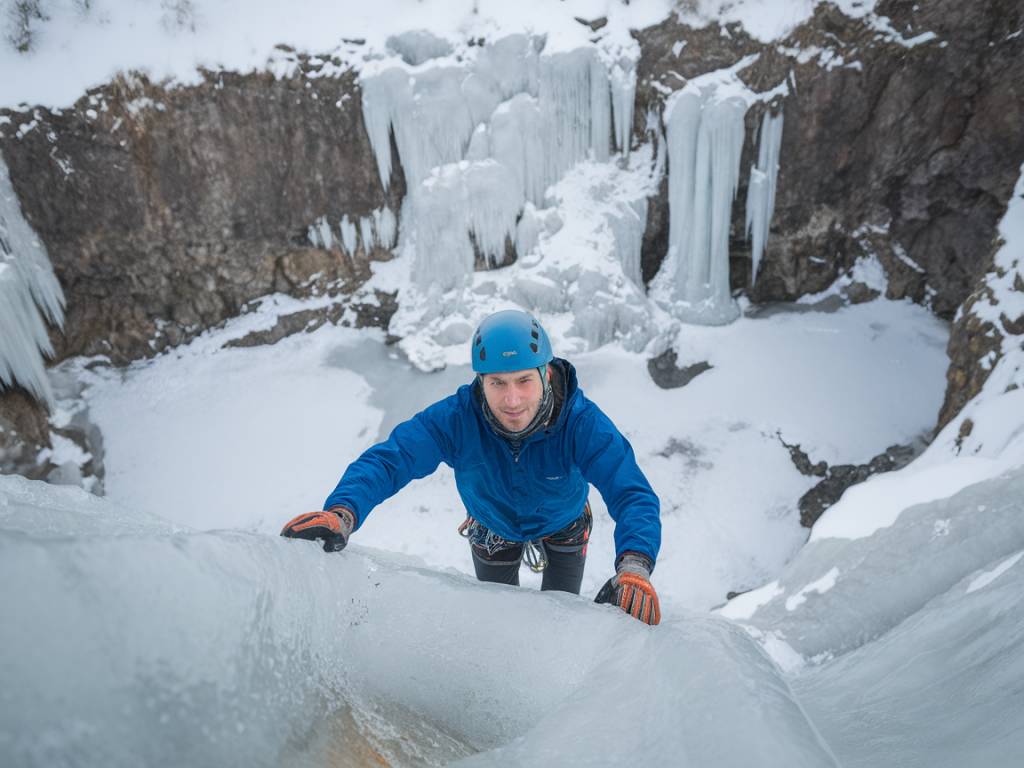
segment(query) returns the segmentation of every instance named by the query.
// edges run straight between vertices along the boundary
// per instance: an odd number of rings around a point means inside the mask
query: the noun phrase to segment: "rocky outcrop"
[[[339,223],[346,214],[355,221],[387,206],[396,212],[405,188],[399,171],[385,194],[363,124],[360,92],[354,75],[328,59],[295,54],[290,76],[209,72],[197,86],[165,88],[134,75],[123,76],[83,97],[71,110],[5,111],[0,143],[26,218],[45,243],[67,298],[66,336],[55,339],[58,356],[106,354],[117,363],[146,356],[180,343],[238,313],[247,301],[271,293],[347,292],[369,277],[368,261],[389,258],[388,249],[357,246],[353,254],[339,248]],[[333,248],[317,247],[307,236],[309,227],[322,217],[334,228]]]
[[[996,0],[964,6],[948,0],[930,3],[882,2],[877,10],[891,21],[853,20],[826,3],[786,40],[764,47],[735,27],[715,27],[694,31],[673,19],[638,34],[643,54],[638,72],[638,112],[642,115],[696,74],[731,65],[750,54],[759,55],[739,76],[759,93],[788,81],[790,93],[782,99],[785,117],[776,205],[767,249],[753,287],[745,254],[743,205],[733,206],[733,287],[747,289],[754,302],[789,300],[825,289],[860,256],[875,253],[886,270],[890,298],[907,297],[930,306],[938,315],[950,319],[984,274],[988,247],[1024,160],[1024,36],[1017,34],[1024,20],[1019,2]],[[762,106],[748,112],[744,169],[750,168]],[[736,199],[745,199],[746,170]],[[650,243],[661,243],[655,233],[647,233]]]
[[[826,510],[840,499],[847,489],[866,480],[872,475],[900,469],[910,463],[920,451],[921,446],[891,446],[864,465],[841,464],[829,466],[825,461],[813,462],[800,446],[785,443],[780,436],[780,441],[789,452],[794,465],[803,475],[822,479],[799,499],[798,504],[801,525],[810,529]]]

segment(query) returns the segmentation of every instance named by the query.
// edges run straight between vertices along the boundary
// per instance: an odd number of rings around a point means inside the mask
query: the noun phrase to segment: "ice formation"
[[[669,194],[670,216],[669,252],[664,269],[675,271],[669,290],[670,311],[684,321],[713,325],[729,323],[738,316],[738,309],[730,294],[728,257],[731,211],[739,176],[739,164],[744,135],[744,116],[749,105],[744,97],[727,88],[689,85],[669,98],[665,111],[669,165]]]
[[[431,43],[427,57],[421,39],[394,41],[393,46],[402,52],[402,61],[384,60],[364,68],[361,79],[364,118],[382,183],[389,186],[393,163],[390,138],[393,134],[410,195],[401,217],[412,224],[404,233],[416,246],[413,273],[418,288],[429,289],[439,275],[446,290],[473,271],[473,261],[466,257],[474,241],[491,263],[500,263],[506,237],[516,242],[515,222],[527,202],[543,208],[547,189],[579,161],[589,158],[605,162],[611,155],[613,134],[618,147],[629,148],[635,78],[633,63],[627,54],[609,66],[596,46],[542,53],[544,40],[517,33],[488,44],[467,62],[457,61]],[[445,217],[458,230],[444,233],[429,220],[451,203],[454,194],[467,209]],[[468,197],[456,190],[460,184],[474,193]],[[508,189],[484,189],[487,183],[500,184]],[[448,249],[436,250],[442,236]],[[454,171],[461,161],[471,165]]]
[[[523,202],[517,191],[515,180],[507,166],[492,160],[471,163],[467,162],[449,164],[436,169],[429,179],[412,190],[408,203],[414,241],[415,256],[412,266],[412,280],[418,286],[436,286],[443,292],[460,286],[465,278],[473,273],[475,256],[474,246],[491,267],[503,263],[507,240],[516,240],[516,220]]]
[[[388,250],[394,247],[397,237],[397,221],[393,212],[387,207],[372,210],[370,215],[352,220],[346,213],[338,223],[337,230],[333,229],[327,217],[322,216],[307,228],[307,238],[310,244],[318,248],[329,249],[335,246],[348,255],[354,255],[361,244],[364,253],[378,247]]]
[[[752,263],[751,285],[756,281],[759,264],[765,248],[774,208],[783,122],[783,113],[773,114],[770,110],[765,110],[761,125],[757,165],[751,167],[746,206],[746,234],[752,241],[751,249]]]
[[[47,323],[62,328],[64,319],[64,295],[52,269],[47,252],[24,218],[5,163],[0,157],[0,389],[19,383],[39,399],[52,405],[52,395],[42,356],[52,355],[53,349],[48,335]]]

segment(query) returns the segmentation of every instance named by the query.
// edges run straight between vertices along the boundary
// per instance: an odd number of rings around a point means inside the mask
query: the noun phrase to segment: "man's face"
[[[538,411],[543,393],[543,389],[539,371],[533,368],[513,372],[482,375],[482,387],[488,406],[504,428],[512,432],[520,432],[529,425]]]

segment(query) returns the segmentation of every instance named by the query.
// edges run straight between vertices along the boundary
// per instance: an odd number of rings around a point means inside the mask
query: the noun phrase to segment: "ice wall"
[[[441,54],[445,48],[421,36],[393,43],[403,58],[381,60],[365,67],[360,77],[364,117],[382,183],[387,187],[392,173],[391,137],[392,133],[410,194],[401,214],[403,243],[414,244],[412,276],[419,290],[456,288],[473,274],[473,246],[491,264],[502,263],[505,239],[516,242],[516,222],[527,202],[543,208],[547,189],[582,159],[605,161],[611,156],[613,138],[617,147],[628,151],[635,89],[634,62],[628,51],[613,60],[594,45],[546,52],[544,39],[516,33],[454,55]],[[456,199],[461,210],[450,210]]]
[[[44,366],[43,355],[50,356],[53,352],[47,329],[47,323],[62,328],[64,319],[64,295],[52,269],[47,252],[24,218],[5,163],[0,156],[0,389],[20,384],[40,400],[52,403],[52,395]]]
[[[699,86],[685,88],[670,97],[665,109],[666,138],[668,147],[670,222],[669,253],[663,268],[670,276],[667,292],[670,312],[684,321],[712,325],[728,323],[738,316],[738,309],[730,294],[728,248],[732,204],[738,183],[740,155],[744,136],[744,116],[748,107],[748,101],[733,89],[711,85]]]
[[[400,556],[351,547],[340,555],[325,555],[317,544],[237,531],[194,532],[119,508],[81,491],[0,476],[0,725],[0,753],[11,766],[328,765],[339,754],[347,761],[399,765],[445,765],[471,754],[471,765],[628,763],[677,764],[681,754],[695,765],[834,765],[777,670],[744,632],[717,617],[684,617],[652,629],[587,597],[479,584],[469,577],[427,570]],[[592,727],[611,711],[618,712],[615,731]]]
[[[766,109],[761,124],[757,164],[751,167],[746,206],[746,233],[751,242],[752,269],[751,285],[756,281],[760,260],[764,252],[774,208],[783,123],[783,115],[780,109],[777,115]]]

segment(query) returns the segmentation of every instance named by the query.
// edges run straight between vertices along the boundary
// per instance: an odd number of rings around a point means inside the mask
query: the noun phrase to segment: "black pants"
[[[564,591],[579,595],[584,569],[588,542],[592,524],[591,511],[587,502],[581,516],[565,528],[540,540],[548,564],[543,572],[541,589]],[[519,570],[523,559],[525,543],[509,541],[501,538],[478,523],[474,522],[469,532],[472,555],[477,578],[481,581],[519,586]]]

